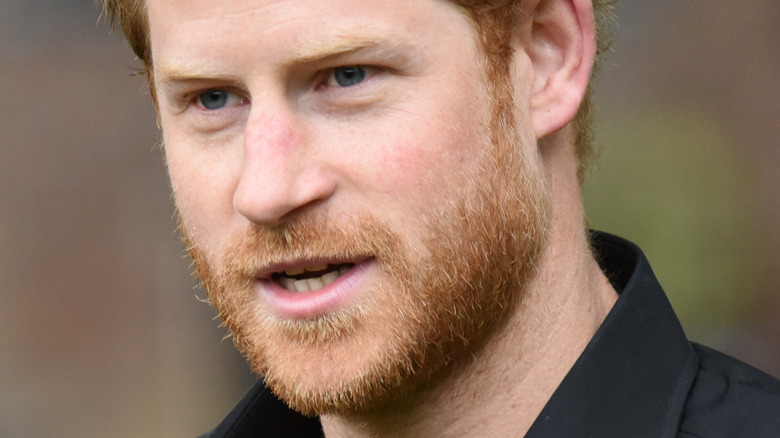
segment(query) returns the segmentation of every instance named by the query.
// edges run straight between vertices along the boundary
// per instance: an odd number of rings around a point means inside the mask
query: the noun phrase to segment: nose
[[[251,112],[244,131],[244,153],[240,177],[234,193],[233,203],[235,210],[252,222],[267,226],[277,226],[293,213],[305,208],[312,208],[317,204],[329,198],[335,191],[336,183],[323,166],[324,155],[316,150],[316,145],[312,144],[300,121],[290,112]]]

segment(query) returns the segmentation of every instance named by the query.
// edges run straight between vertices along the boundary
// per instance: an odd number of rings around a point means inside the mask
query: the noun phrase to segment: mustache
[[[342,215],[337,217],[321,214],[307,214],[299,216],[275,227],[269,227],[253,223],[248,224],[245,230],[237,233],[231,238],[218,264],[223,272],[246,277],[257,277],[259,272],[264,275],[276,271],[280,267],[294,263],[308,262],[317,263],[323,262],[346,263],[358,260],[375,259],[380,265],[385,264],[396,254],[400,246],[400,239],[388,226],[372,215],[364,213],[350,216]],[[194,247],[190,252],[197,251]],[[186,241],[193,242],[193,238]]]

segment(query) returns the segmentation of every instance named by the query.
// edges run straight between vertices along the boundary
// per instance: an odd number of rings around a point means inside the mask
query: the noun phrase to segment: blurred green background
[[[166,437],[193,436],[216,425],[254,379],[214,319],[211,308],[197,300],[199,292],[175,235],[169,190],[157,143],[159,138],[144,81],[130,74],[139,65],[119,35],[109,33],[90,0],[0,0],[0,301],[0,437]],[[780,375],[780,226],[780,68],[780,3],[768,0],[690,2],[623,0],[619,5],[614,47],[596,86],[598,157],[587,177],[585,193],[590,226],[630,238],[644,249],[691,336]]]
[[[585,186],[587,208],[591,225],[630,238],[643,248],[668,292],[678,314],[689,330],[712,325],[732,327],[747,317],[760,290],[756,281],[765,266],[766,250],[761,244],[763,238],[758,221],[760,211],[750,191],[757,183],[750,173],[748,163],[737,152],[737,142],[714,120],[695,107],[673,106],[604,112],[603,117],[610,122],[600,124],[599,141],[606,145]]]

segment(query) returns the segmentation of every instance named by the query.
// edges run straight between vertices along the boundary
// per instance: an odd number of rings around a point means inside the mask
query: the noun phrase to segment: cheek
[[[383,142],[372,166],[377,171],[373,177],[387,193],[398,199],[409,199],[428,204],[439,199],[445,199],[456,191],[464,176],[472,175],[475,170],[472,166],[481,160],[476,159],[484,148],[485,137],[476,116],[472,119],[454,111],[442,111],[435,117],[419,115],[416,119],[393,130],[394,136],[388,135]]]
[[[207,149],[181,142],[177,143],[174,136],[166,136],[166,146],[165,155],[175,204],[183,225],[191,238],[204,247],[206,253],[217,248],[222,237],[216,230],[228,230],[232,215],[232,202],[233,172],[229,169],[228,162]]]

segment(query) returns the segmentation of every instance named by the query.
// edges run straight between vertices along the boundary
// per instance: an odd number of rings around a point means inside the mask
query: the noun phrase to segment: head
[[[427,0],[398,0],[394,9],[381,0],[350,1],[286,0],[263,1],[149,0],[148,4],[123,3],[112,6],[147,69],[163,131],[166,156],[185,240],[210,298],[251,365],[283,399],[302,412],[313,414],[371,409],[415,391],[480,348],[522,305],[550,231],[550,198],[538,140],[570,125],[584,92],[592,58],[565,64],[563,71],[576,73],[579,91],[555,93],[559,77],[540,79],[573,51],[554,48],[571,36],[556,20],[587,21],[590,7],[570,9],[564,0],[541,0],[536,10],[524,10],[526,3],[494,6]],[[565,111],[555,111],[558,94],[569,95]],[[587,44],[577,44],[573,53],[592,53]]]

